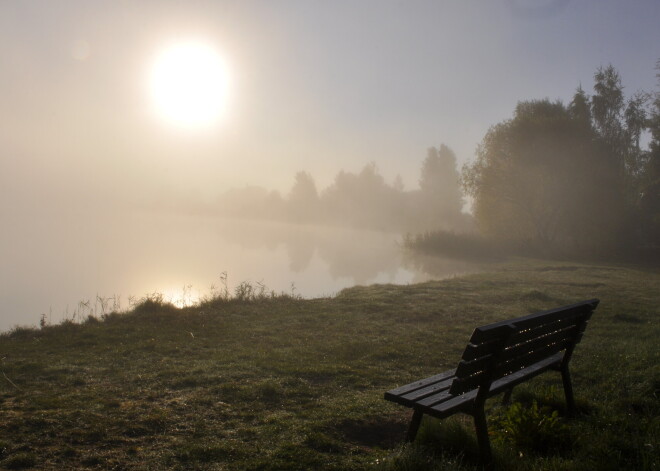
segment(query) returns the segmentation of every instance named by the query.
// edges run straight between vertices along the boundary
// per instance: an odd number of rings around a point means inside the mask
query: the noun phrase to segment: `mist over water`
[[[292,293],[307,298],[330,296],[349,286],[377,283],[405,284],[478,271],[478,264],[438,259],[432,264],[419,264],[400,247],[401,236],[395,233],[282,223],[224,219],[210,216],[179,215],[133,211],[129,212],[62,219],[61,214],[41,215],[30,220],[10,221],[2,235],[0,255],[4,261],[0,273],[0,297],[3,301],[0,331],[5,331],[17,325],[37,325],[43,313],[50,324],[94,313],[109,312],[114,304],[125,310],[130,307],[129,296],[134,301],[153,293],[161,293],[165,300],[180,305],[192,303],[223,289],[221,278],[225,272],[230,293],[241,281],[264,285],[268,291]],[[96,296],[105,299],[106,306],[102,307]]]

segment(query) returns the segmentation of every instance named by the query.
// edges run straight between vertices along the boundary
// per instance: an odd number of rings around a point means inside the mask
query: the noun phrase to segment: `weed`
[[[572,442],[569,428],[556,410],[552,410],[546,406],[540,407],[535,399],[530,405],[524,405],[519,402],[514,402],[499,415],[493,418],[494,427],[491,433],[495,439],[511,443],[520,449],[542,453],[552,452],[569,449]]]

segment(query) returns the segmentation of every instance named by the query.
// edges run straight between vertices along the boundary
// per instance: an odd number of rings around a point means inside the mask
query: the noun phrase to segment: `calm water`
[[[269,290],[298,294],[308,298],[334,295],[345,287],[378,283],[406,284],[478,271],[479,267],[471,263],[436,259],[414,260],[404,254],[398,245],[400,235],[338,228],[322,228],[263,222],[223,220],[208,217],[136,214],[111,216],[97,215],[42,216],[27,224],[8,224],[0,235],[0,255],[4,263],[0,269],[1,332],[17,325],[37,325],[43,313],[49,322],[55,323],[65,318],[112,310],[112,306],[127,309],[132,301],[151,293],[162,293],[165,299],[179,305],[193,302],[222,288],[221,275],[226,272],[228,288],[232,291],[239,282],[263,283]]]

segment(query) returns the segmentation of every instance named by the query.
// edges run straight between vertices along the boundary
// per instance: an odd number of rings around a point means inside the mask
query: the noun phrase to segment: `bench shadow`
[[[407,430],[409,418],[403,416],[386,418],[348,419],[341,422],[336,426],[337,432],[347,441],[364,447],[386,449],[393,449],[400,446]]]

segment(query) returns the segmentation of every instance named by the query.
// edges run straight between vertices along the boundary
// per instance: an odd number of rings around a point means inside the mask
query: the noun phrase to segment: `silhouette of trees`
[[[218,206],[222,215],[233,217],[279,220],[301,223],[316,223],[348,226],[369,229],[405,232],[446,228],[469,220],[469,216],[461,213],[462,203],[455,155],[445,144],[439,150],[432,147],[422,165],[420,189],[405,191],[402,179],[399,175],[388,185],[374,162],[365,165],[359,173],[353,173],[342,170],[337,174],[332,184],[322,191],[318,190],[314,179],[308,172],[302,171],[295,174],[293,185],[284,199],[275,191],[270,192],[261,187],[247,187],[228,191],[219,199]]]
[[[337,175],[332,185],[322,193],[321,198],[324,209],[329,220],[335,223],[346,224],[357,227],[385,230],[400,228],[403,211],[403,191],[387,184],[373,162],[368,164],[357,174],[341,171]]]
[[[550,250],[595,251],[602,253],[607,250],[638,245],[649,231],[640,214],[651,212],[655,199],[651,196],[656,145],[652,143],[648,151],[640,147],[642,132],[652,127],[660,104],[656,101],[655,110],[649,118],[647,93],[636,93],[626,101],[619,73],[611,65],[597,70],[594,76],[594,95],[589,98],[580,86],[568,106],[546,100],[518,102],[512,119],[491,127],[478,148],[476,160],[463,168],[463,188],[474,200],[474,215],[484,234],[520,247]]]

